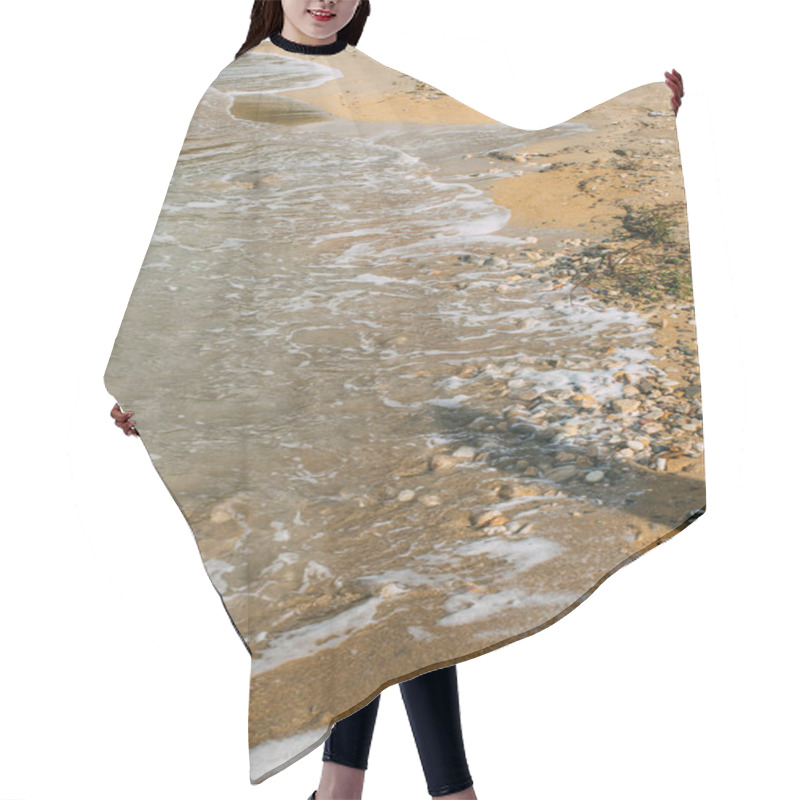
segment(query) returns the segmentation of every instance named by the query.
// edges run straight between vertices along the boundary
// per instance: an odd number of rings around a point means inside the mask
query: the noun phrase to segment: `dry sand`
[[[496,203],[509,209],[512,217],[504,230],[508,235],[525,235],[531,228],[556,223],[560,229],[569,226],[599,237],[611,236],[619,224],[620,202],[651,200],[686,203],[674,121],[670,103],[671,91],[663,81],[642,85],[587,110],[566,121],[580,122],[594,129],[591,133],[571,134],[537,142],[530,148],[507,152],[510,156],[536,152],[538,162],[552,164],[551,169],[484,181],[482,187]],[[374,61],[367,86],[351,68],[359,58],[370,57],[350,47],[323,62],[343,71],[345,78],[302,90],[282,92],[282,96],[304,100],[340,117],[358,121],[390,121],[429,124],[485,124],[497,121],[447,95],[431,85]],[[685,380],[685,363],[675,363],[666,355],[674,349],[679,339],[694,338],[694,313],[686,309],[652,308],[652,304],[645,315],[654,323],[655,352],[662,357],[658,364],[672,379]],[[268,40],[253,51],[287,55]],[[292,54],[297,57],[317,61],[320,57]],[[498,171],[507,171],[507,164],[500,164]],[[649,111],[662,112],[657,116],[648,116]]]

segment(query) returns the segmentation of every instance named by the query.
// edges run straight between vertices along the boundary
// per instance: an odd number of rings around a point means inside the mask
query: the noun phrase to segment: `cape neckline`
[[[321,45],[314,45],[302,44],[288,39],[279,32],[276,31],[270,35],[270,41],[278,47],[291,52],[310,54],[318,54],[322,55],[339,53],[347,47],[347,40],[340,35],[335,42]]]

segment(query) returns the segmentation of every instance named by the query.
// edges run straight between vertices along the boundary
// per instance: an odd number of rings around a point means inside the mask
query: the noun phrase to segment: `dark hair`
[[[236,54],[235,59],[276,32],[280,33],[283,29],[284,19],[283,8],[280,0],[255,0],[250,16],[251,21],[249,30],[245,41]],[[369,0],[360,0],[353,17],[338,33],[337,40],[344,38],[348,44],[355,46],[360,37],[367,18],[370,12]]]

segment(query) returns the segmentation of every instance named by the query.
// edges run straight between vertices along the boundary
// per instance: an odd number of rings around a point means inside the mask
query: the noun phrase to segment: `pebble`
[[[503,500],[508,500],[515,497],[526,496],[537,496],[541,495],[542,491],[541,487],[534,485],[526,485],[515,483],[508,483],[501,486],[498,490],[498,497]]]
[[[660,432],[664,429],[664,425],[660,423],[651,421],[652,422],[648,422],[641,426],[643,430],[647,433],[652,434]]]
[[[415,491],[408,489],[406,489],[399,492],[397,496],[397,500],[401,502],[409,502],[415,498]]]
[[[458,460],[449,455],[441,454],[442,453],[433,455],[430,461],[430,469],[436,471],[451,468],[458,464]]]
[[[559,452],[555,457],[554,461],[559,464],[567,462],[572,462],[576,460],[576,454],[565,450]]]
[[[585,481],[591,483],[595,483],[601,481],[605,477],[605,473],[600,470],[594,470],[589,472],[585,476]]]
[[[656,387],[646,378],[640,378],[638,383],[636,385],[641,393],[642,392],[646,394],[653,391]]]
[[[570,479],[576,475],[578,471],[577,467],[573,466],[563,466],[550,470],[545,476],[550,480],[556,482],[564,482]]]
[[[467,446],[462,446],[455,450],[452,454],[453,458],[458,459],[473,460],[476,454],[475,448]]]
[[[501,512],[495,509],[492,509],[473,516],[473,526],[480,528],[490,525],[500,525],[509,522],[507,518],[503,516]]]
[[[231,520],[232,516],[228,510],[224,508],[216,507],[212,512],[210,518],[213,523],[217,524],[221,524]]]
[[[596,408],[601,404],[592,395],[586,394],[574,394],[571,399],[574,404],[581,408]]]
[[[617,399],[611,402],[612,408],[616,411],[623,414],[631,414],[641,408],[641,401],[630,399]]]

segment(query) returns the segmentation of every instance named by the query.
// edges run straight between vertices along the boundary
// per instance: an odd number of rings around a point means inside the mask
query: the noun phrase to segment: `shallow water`
[[[195,115],[125,319],[128,337],[136,336],[141,394],[134,384],[125,403],[134,410],[149,451],[194,529],[210,575],[231,610],[246,615],[262,670],[312,649],[342,642],[337,630],[363,626],[386,600],[427,585],[455,590],[439,624],[473,620],[477,612],[455,591],[474,558],[476,576],[486,585],[508,585],[510,569],[523,572],[560,549],[544,539],[476,543],[466,534],[461,516],[490,504],[499,460],[537,461],[535,430],[493,433],[472,424],[481,419],[502,420],[510,380],[520,390],[576,389],[603,400],[621,396],[622,385],[612,377],[622,364],[631,376],[646,374],[650,359],[639,315],[599,305],[529,280],[499,292],[515,271],[536,269],[520,250],[526,242],[502,234],[510,215],[468,180],[464,157],[588,129],[569,123],[538,134],[501,125],[405,125],[343,121],[268,90],[312,85],[332,76],[328,66],[280,57],[267,77],[250,62],[229,68],[225,84],[209,90]],[[427,456],[472,446],[478,455],[453,473],[427,470]],[[604,434],[576,413],[581,441],[588,444]],[[545,592],[529,601],[566,605],[570,597]],[[538,500],[529,496],[519,514],[536,514]],[[324,644],[314,645],[321,624],[328,635]],[[415,492],[411,502],[397,500],[401,490]]]

